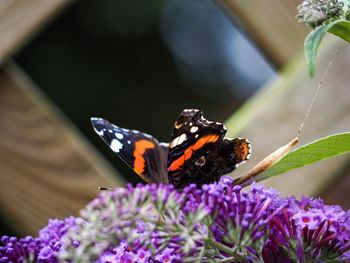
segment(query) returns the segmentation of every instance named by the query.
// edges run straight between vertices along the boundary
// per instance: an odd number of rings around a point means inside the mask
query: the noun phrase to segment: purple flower
[[[48,224],[45,228],[39,231],[39,237],[38,239],[41,245],[40,251],[38,255],[38,260],[44,262],[58,262],[57,257],[58,253],[62,246],[61,238],[67,233],[68,229],[75,229],[75,224],[76,218],[72,217],[69,217],[64,220],[50,219]]]
[[[163,249],[160,253],[153,256],[154,260],[154,262],[165,263],[171,263],[178,262],[182,262],[182,257],[178,254],[176,253],[174,249],[168,248]]]
[[[350,242],[349,213],[345,213],[339,206],[328,206],[323,204],[322,200],[315,200],[307,198],[303,198],[300,202],[293,199],[289,199],[289,204],[283,209],[282,213],[274,217],[270,224],[272,231],[268,241],[266,243],[263,252],[263,257],[265,262],[295,262],[326,262],[330,261],[335,262],[348,262],[350,258],[347,253],[350,249]]]
[[[60,261],[75,262],[149,262],[153,263],[193,261],[208,262],[328,262],[350,262],[350,211],[346,212],[338,206],[326,206],[322,200],[304,197],[299,200],[293,197],[289,198],[281,198],[277,191],[253,184],[250,190],[245,191],[230,178],[223,177],[220,182],[200,187],[191,184],[180,191],[169,185],[139,185],[103,192],[82,210],[79,218],[70,217],[65,220],[50,220],[48,226],[39,232],[39,237],[21,239],[2,237],[0,247],[0,262],[56,262]]]
[[[149,261],[151,257],[151,252],[143,248],[136,250],[138,251],[133,251],[127,243],[126,241],[122,241],[118,246],[111,250],[106,250],[99,258],[96,262],[99,263],[111,263],[115,262],[115,263],[119,262],[132,263],[144,263],[149,262]]]
[[[49,224],[43,229],[39,231],[39,238],[34,238],[29,236],[24,238],[19,239],[12,237],[3,236],[1,239],[0,254],[0,262],[39,262],[41,263],[58,262],[57,256],[62,244],[61,239],[68,230],[75,227],[75,217],[70,217],[64,220],[52,219],[54,220],[49,220]]]
[[[40,246],[40,241],[29,236],[19,239],[15,237],[2,236],[0,242],[0,262],[11,262],[18,263],[33,260],[39,252]]]
[[[156,254],[152,254],[151,251],[146,248],[142,247],[137,249],[132,248],[126,241],[122,241],[118,246],[113,249],[106,250],[98,259],[96,263],[115,263],[119,262],[132,263],[146,263],[150,262],[159,263],[169,263],[180,262],[181,258],[175,254],[173,249],[167,248]]]

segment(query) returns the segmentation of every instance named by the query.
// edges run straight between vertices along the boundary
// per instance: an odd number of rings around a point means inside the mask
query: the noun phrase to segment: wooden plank
[[[273,0],[265,0],[261,1],[251,0],[217,0],[224,7],[231,18],[238,17],[241,22],[243,28],[250,35],[254,42],[277,67],[280,68],[284,65],[300,51],[303,46],[303,41],[308,31],[308,30],[304,25],[297,22],[295,17],[296,13],[296,7],[301,2],[286,0],[279,1]]]
[[[72,2],[72,0],[2,0],[0,3],[0,63],[2,63],[9,58],[32,37],[49,21],[55,17],[68,3]]]
[[[0,209],[2,218],[11,226],[15,226],[18,234],[34,234],[47,223],[48,218],[61,218],[71,215],[76,215],[79,211],[83,207],[97,195],[99,186],[115,186],[122,185],[122,181],[116,179],[117,174],[92,148],[73,127],[68,120],[64,118],[27,78],[16,65],[12,65],[0,70],[0,183],[1,187],[0,196]]]
[[[304,144],[334,133],[350,131],[350,91],[349,87],[350,77],[348,70],[350,66],[350,44],[330,35],[321,45],[317,63],[317,76],[313,79],[308,78],[305,62],[302,54],[291,63],[282,74],[270,82],[259,92],[234,116],[226,123],[229,131],[241,131],[239,135],[249,139],[253,146],[252,159],[240,168],[235,174],[239,175],[245,173],[260,160],[296,136],[297,131],[304,117],[322,75],[333,56],[335,56],[334,61],[324,81],[324,87],[320,91],[309,117],[300,136],[300,145]],[[344,170],[344,166],[349,163],[349,154],[332,159],[320,162],[314,165],[302,168],[268,180],[264,184],[278,189],[285,195],[318,195],[320,191],[325,189],[334,178]],[[335,54],[336,49],[340,50]]]

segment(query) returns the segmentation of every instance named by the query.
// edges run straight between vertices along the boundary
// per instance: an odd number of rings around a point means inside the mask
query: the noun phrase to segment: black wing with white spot
[[[151,183],[155,182],[160,183],[168,183],[167,170],[167,156],[168,144],[160,143],[153,137],[145,133],[135,130],[124,129],[112,124],[106,120],[101,118],[90,118],[95,131],[111,149],[114,152],[139,175],[147,182]]]
[[[187,109],[182,112],[175,123],[171,140],[169,145],[168,158],[168,171],[169,181],[178,188],[183,188],[186,184],[195,183],[199,185],[206,183],[211,183],[218,180],[223,175],[229,173],[235,169],[237,165],[249,158],[250,150],[250,143],[245,139],[237,138],[233,139],[225,138],[226,129],[222,123],[209,121],[203,117],[202,111],[194,109]]]

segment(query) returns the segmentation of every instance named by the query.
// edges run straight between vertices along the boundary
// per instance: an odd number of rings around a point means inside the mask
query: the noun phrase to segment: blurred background
[[[307,75],[302,53],[303,41],[308,29],[296,22],[295,14],[298,1],[174,0],[98,0],[2,0],[0,4],[0,101],[0,212],[0,234],[33,235],[47,224],[48,218],[63,218],[69,215],[74,215],[98,194],[98,186],[121,186],[128,182],[136,183],[142,180],[114,154],[92,130],[90,116],[102,117],[122,127],[141,130],[153,135],[161,141],[169,141],[174,122],[183,108],[200,108],[209,120],[224,122],[229,129],[228,136],[248,137],[253,146],[253,158],[238,173],[244,173],[264,157],[293,137],[303,118],[319,81],[319,74],[312,81]],[[337,64],[330,72],[326,90],[321,93],[313,110],[316,114],[309,118],[300,144],[303,144],[335,132],[348,131],[350,122],[349,95],[347,84],[350,79],[344,68],[348,68],[350,50],[339,40],[331,39],[321,46],[318,72],[323,72],[336,48],[340,50],[336,56]],[[340,203],[345,209],[350,207],[346,187],[350,185],[349,158],[339,158],[294,175],[289,174],[267,182],[268,186],[276,187],[285,195],[322,195],[328,203]],[[242,104],[246,105],[237,114],[233,115]]]

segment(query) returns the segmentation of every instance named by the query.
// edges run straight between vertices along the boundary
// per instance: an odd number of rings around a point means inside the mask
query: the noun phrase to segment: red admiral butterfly
[[[148,183],[162,183],[166,184],[171,183],[177,188],[182,188],[191,183],[195,183],[199,185],[215,182],[223,175],[231,172],[240,164],[249,158],[250,152],[250,145],[248,140],[240,138],[224,138],[227,131],[223,124],[206,120],[202,115],[202,111],[195,109],[184,109],[175,123],[170,143],[160,143],[151,135],[134,130],[123,129],[101,118],[91,118],[92,124],[98,135],[109,145],[111,149],[141,177]]]

